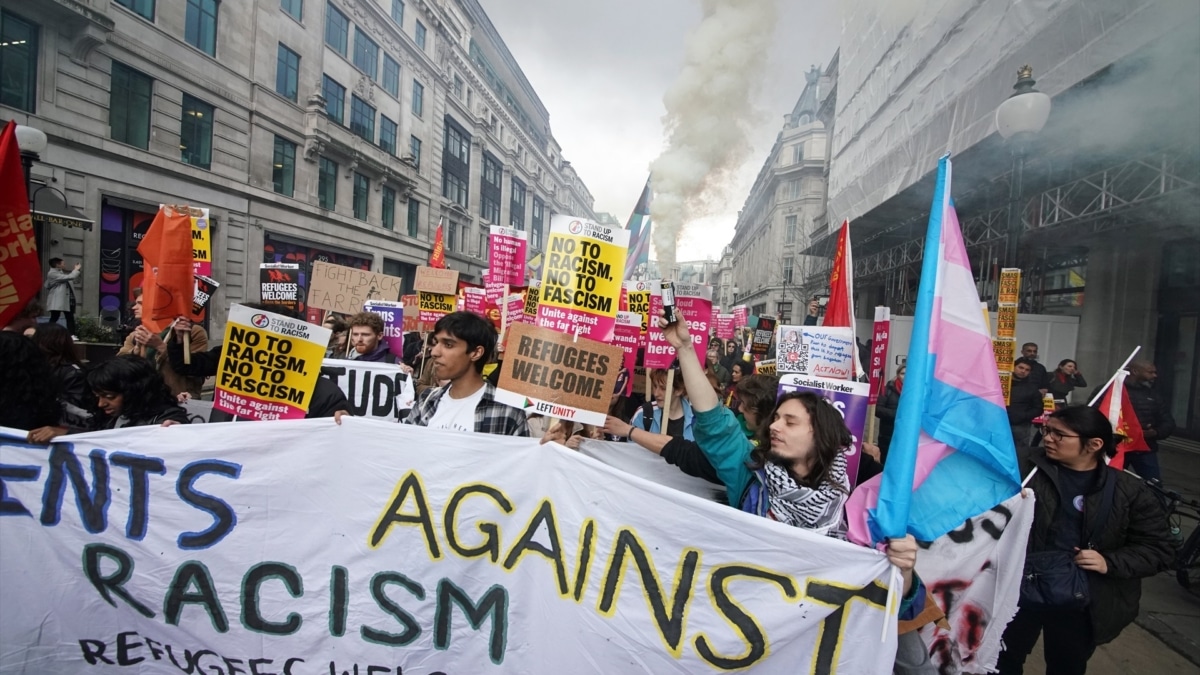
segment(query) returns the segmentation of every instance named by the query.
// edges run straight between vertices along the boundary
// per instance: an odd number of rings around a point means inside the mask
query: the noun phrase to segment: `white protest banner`
[[[322,364],[321,375],[337,384],[349,402],[351,415],[396,422],[400,420],[403,412],[411,410],[415,397],[414,385],[411,377],[402,372],[399,365],[381,362],[371,362],[355,360],[325,359]]]
[[[330,329],[280,315],[234,304],[229,311],[214,394],[214,408],[239,417],[260,420],[270,420],[303,418],[309,407],[322,360],[332,333]]]
[[[837,379],[851,379],[856,347],[851,329],[846,327],[781,326],[777,328],[777,360],[779,373],[793,373]]]
[[[0,545],[0,673],[174,672],[229,673],[507,673],[715,673],[741,669],[761,673],[889,673],[895,652],[896,617],[885,612],[891,569],[882,553],[760,518],[649,482],[562,448],[531,439],[442,431],[347,417],[339,427],[329,419],[133,428],[62,438],[49,448],[25,444],[24,433],[0,429],[0,464],[21,470],[6,472]],[[140,659],[133,670],[114,665]]]
[[[1017,495],[986,512],[967,521],[959,528],[937,539],[917,556],[917,571],[937,604],[946,613],[949,632],[932,623],[920,631],[938,672],[988,673],[994,668],[1001,649],[1001,636],[1017,610],[1028,536],[1035,512],[1035,498]]]
[[[213,410],[213,403],[210,401],[189,398],[180,404],[187,413],[190,424],[208,423]]]
[[[579,453],[631,474],[677,490],[722,504],[726,503],[725,497],[726,491],[724,486],[685,474],[677,467],[668,463],[658,454],[653,453],[635,443],[584,440],[580,446]]]

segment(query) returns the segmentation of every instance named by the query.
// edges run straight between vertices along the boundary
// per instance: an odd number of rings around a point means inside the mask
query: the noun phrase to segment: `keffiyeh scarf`
[[[844,539],[846,527],[843,507],[849,495],[849,484],[847,476],[847,462],[844,452],[839,452],[831,469],[829,479],[815,489],[798,485],[785,468],[773,462],[768,462],[765,467],[769,504],[768,516],[778,521],[828,536]]]

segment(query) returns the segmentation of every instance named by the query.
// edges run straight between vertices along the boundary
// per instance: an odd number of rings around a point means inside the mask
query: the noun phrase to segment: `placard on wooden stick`
[[[527,324],[516,324],[511,327],[506,355],[502,367],[495,400],[526,411],[586,424],[603,425],[623,360],[623,351],[620,347],[569,335]]]
[[[459,271],[452,269],[443,269],[424,266],[418,266],[414,283],[415,290],[445,295],[455,295],[458,291]]]
[[[346,314],[353,314],[363,311],[363,303],[369,300],[389,301],[394,302],[399,300],[402,287],[402,278],[369,271],[318,261],[313,263],[312,278],[309,285],[308,307]]]

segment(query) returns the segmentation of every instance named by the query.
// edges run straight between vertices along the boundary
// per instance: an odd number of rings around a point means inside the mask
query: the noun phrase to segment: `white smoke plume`
[[[659,268],[665,279],[671,277],[676,260],[676,247],[686,223],[709,213],[711,204],[722,195],[731,181],[732,173],[747,159],[751,149],[748,137],[754,116],[753,98],[764,76],[776,13],[776,0],[701,0],[703,18],[686,40],[684,67],[665,97],[664,128],[669,137],[667,149],[651,164],[653,237]]]

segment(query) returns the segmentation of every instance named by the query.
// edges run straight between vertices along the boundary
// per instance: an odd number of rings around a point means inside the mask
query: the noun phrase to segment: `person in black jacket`
[[[86,425],[92,414],[94,398],[87,386],[85,374],[75,349],[75,343],[67,329],[58,324],[48,323],[39,325],[34,333],[33,341],[45,356],[50,365],[59,393],[59,400],[63,408],[63,421],[71,425]]]
[[[1133,475],[1107,468],[1102,457],[1115,454],[1114,436],[1108,419],[1094,408],[1078,406],[1055,411],[1046,422],[1043,448],[1027,448],[1022,460],[1022,474],[1035,470],[1027,485],[1037,498],[1026,556],[1061,550],[1086,576],[1089,604],[1083,608],[1022,606],[1005,630],[997,668],[1001,675],[1020,674],[1025,660],[1041,634],[1047,672],[1068,675],[1085,672],[1087,662],[1097,646],[1112,641],[1137,615],[1142,579],[1167,569],[1175,556],[1164,513],[1151,491]],[[1111,482],[1111,503],[1106,516],[1102,512],[1107,483]]]
[[[1146,452],[1134,452],[1126,455],[1128,468],[1146,479],[1162,479],[1157,453],[1159,441],[1172,435],[1176,427],[1167,399],[1156,387],[1157,369],[1153,362],[1143,359],[1136,359],[1129,364],[1128,370],[1130,374],[1125,381],[1125,392],[1137,417],[1150,451]],[[1098,392],[1098,388],[1093,394],[1093,399]]]
[[[1087,382],[1079,371],[1076,362],[1071,359],[1063,359],[1055,371],[1049,375],[1046,387],[1054,397],[1056,408],[1066,407],[1069,396],[1075,388],[1087,387]]]
[[[1022,345],[1020,358],[1027,360],[1031,368],[1031,378],[1038,386],[1042,393],[1046,393],[1049,376],[1046,367],[1039,362],[1039,348],[1037,344],[1032,342],[1027,342]]]
[[[896,378],[885,385],[884,392],[878,399],[875,411],[875,415],[879,420],[878,446],[880,450],[880,462],[885,463],[894,429],[895,418],[906,372],[906,366],[900,366],[897,371]]]
[[[62,410],[58,398],[58,393],[49,362],[34,343],[19,332],[4,330],[0,332],[0,371],[4,378],[4,385],[0,387],[0,426],[30,430],[53,428],[61,422]],[[43,442],[33,438],[31,430],[30,442]]]
[[[1032,374],[1032,367],[1035,363],[1024,357],[1016,359],[1013,368],[1010,395],[1007,410],[1015,445],[1019,448],[1026,447],[1032,442],[1032,420],[1040,416],[1043,410],[1042,397],[1039,383]]]
[[[173,370],[181,375],[200,377],[209,377],[217,374],[221,359],[223,346],[219,345],[206,352],[191,353],[191,364],[185,364],[183,358],[182,339],[169,341],[167,355]],[[340,415],[349,415],[350,405],[344,394],[336,384],[327,378],[319,376],[316,381],[307,413],[305,417],[309,419],[333,417],[340,421]],[[262,311],[271,312],[298,319],[298,316],[276,306],[269,307],[261,304],[246,304],[245,306]],[[190,330],[190,321],[181,316],[176,322],[174,331],[185,333]],[[225,413],[215,410],[210,421],[229,421],[233,419]]]

